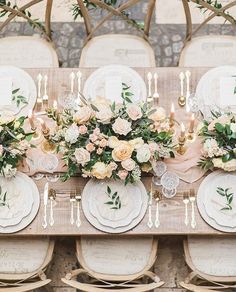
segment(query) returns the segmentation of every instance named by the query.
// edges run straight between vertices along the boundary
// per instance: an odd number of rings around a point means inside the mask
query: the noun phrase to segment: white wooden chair
[[[157,275],[150,271],[156,259],[157,247],[157,241],[152,238],[154,237],[131,237],[133,238],[125,237],[108,236],[108,237],[99,238],[89,237],[81,237],[76,243],[77,258],[82,268],[74,270],[61,280],[65,283],[70,286],[83,291],[92,292],[101,292],[110,291],[127,292],[132,291],[136,292],[149,291],[163,285],[164,284]],[[91,279],[90,283],[84,283],[77,278],[82,275],[88,275]],[[146,277],[152,282],[150,283],[139,283],[139,281]]]
[[[200,292],[217,291],[230,288],[234,291],[236,290],[236,259],[235,255],[236,251],[236,240],[235,236],[220,237],[198,236],[189,236],[184,242],[184,250],[186,262],[192,271],[185,280],[186,281],[180,283],[181,286],[189,291]]]
[[[0,292],[18,292],[31,291],[48,284],[52,281],[46,277],[45,271],[49,264],[52,258],[54,246],[54,241],[50,240],[47,238],[34,239],[16,238],[0,238]]]
[[[179,64],[180,67],[197,67],[201,66],[206,67],[212,67],[224,65],[236,65],[236,37],[228,35],[218,35],[202,36],[194,38],[193,37],[198,31],[212,19],[217,16],[221,16],[222,17],[236,28],[236,21],[230,17],[226,12],[228,9],[236,5],[236,1],[232,1],[220,9],[220,10],[213,7],[204,1],[197,2],[197,0],[191,0],[191,2],[198,3],[196,4],[201,5],[211,13],[205,20],[194,29],[192,25],[192,19],[188,0],[182,0],[185,12],[186,18],[186,26],[187,24],[186,36],[183,48],[180,55]]]
[[[89,13],[82,0],[77,0],[83,15],[87,36],[81,55],[79,67],[99,67],[112,64],[120,64],[127,65],[131,67],[156,67],[154,52],[148,41],[149,32],[151,19],[155,5],[156,0],[149,0],[147,12],[144,23],[144,29],[142,33],[142,37],[128,34],[107,34],[94,37],[95,32],[108,20],[114,15],[119,16],[124,19],[125,15],[121,12],[141,1],[139,0],[129,0],[116,9],[99,0],[92,0],[90,1],[103,9],[108,11],[108,14],[93,28]]]
[[[56,52],[53,48],[51,44],[44,40],[36,36],[17,36],[13,37],[5,37],[0,39],[0,65],[13,65],[22,68],[39,68],[58,67],[58,58]]]
[[[45,14],[45,30],[40,26],[34,23],[36,25],[36,29],[41,33],[44,38],[37,36],[23,36],[5,37],[0,39],[0,65],[12,65],[17,66],[23,68],[37,68],[58,67],[59,65],[58,58],[51,39],[51,12],[52,8],[53,0],[47,0]],[[45,0],[32,0],[18,9],[14,9],[6,5],[0,5],[0,11],[3,10],[10,13],[4,22],[0,26],[0,32],[11,21],[16,17],[21,17],[25,19],[29,22],[32,22],[31,18],[27,16],[27,13],[25,13],[31,6],[35,5]]]

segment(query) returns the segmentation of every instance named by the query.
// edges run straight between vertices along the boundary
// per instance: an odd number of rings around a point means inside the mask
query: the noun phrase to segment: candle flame
[[[185,132],[185,127],[183,123],[181,123],[181,132]]]
[[[191,119],[192,121],[196,119],[195,118],[194,112],[191,116]]]
[[[28,113],[28,117],[31,118],[33,117],[33,112],[31,108]]]
[[[175,107],[173,102],[172,101],[171,108],[171,112],[174,113],[175,111]]]
[[[53,107],[56,111],[57,109],[57,101],[55,99],[53,102]]]

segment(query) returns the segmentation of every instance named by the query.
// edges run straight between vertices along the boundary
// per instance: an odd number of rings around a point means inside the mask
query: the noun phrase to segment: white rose
[[[134,139],[129,141],[129,144],[133,146],[135,150],[136,149],[137,149],[141,147],[144,143],[143,139],[141,138],[136,138]]]
[[[74,153],[77,163],[82,165],[83,166],[88,162],[90,161],[90,154],[86,149],[82,148],[76,148]]]
[[[147,144],[142,145],[140,148],[137,149],[137,156],[136,154],[137,160],[141,163],[148,162],[151,156],[151,151],[150,153],[149,145]]]
[[[225,171],[231,172],[232,171],[236,171],[236,159],[233,159],[224,163],[221,158],[214,158],[212,161],[215,168],[219,168],[224,170]]]
[[[110,123],[110,121],[113,116],[113,112],[111,110],[110,106],[106,105],[100,105],[97,107],[99,111],[97,112],[96,113],[96,117],[101,123],[106,124]]]
[[[91,170],[92,175],[98,179],[101,179],[110,178],[112,174],[112,170],[110,166],[105,164],[106,163],[100,162],[96,162],[92,168],[92,172]]]
[[[231,131],[234,133],[236,132],[236,123],[231,123],[230,126]]]
[[[84,107],[80,107],[78,111],[74,114],[73,118],[76,123],[79,124],[83,124],[87,122],[94,114],[93,109],[92,111],[91,107],[87,106],[82,106]]]
[[[126,170],[128,171],[132,171],[135,167],[136,166],[135,162],[132,158],[128,158],[130,159],[127,159],[121,162],[122,167]]]
[[[132,130],[131,127],[131,123],[126,120],[119,117],[115,120],[115,122],[112,126],[112,130],[113,128],[114,132],[120,135],[126,135]]]
[[[76,124],[72,124],[65,132],[65,141],[71,144],[75,143],[77,140],[79,136],[79,129],[77,125]]]
[[[142,117],[142,113],[141,109],[138,105],[131,103],[127,105],[127,113],[130,119],[135,121],[136,120],[141,118]]]
[[[156,109],[155,107],[155,112],[150,115],[149,118],[154,121],[157,122],[164,120],[166,118],[166,114],[165,109],[161,107],[157,107]]]
[[[108,146],[113,149],[114,148],[118,146],[119,144],[119,139],[115,136],[111,136],[110,138],[109,136],[108,142]]]

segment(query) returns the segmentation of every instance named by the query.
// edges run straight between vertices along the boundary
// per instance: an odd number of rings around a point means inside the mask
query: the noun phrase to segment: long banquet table
[[[203,178],[201,179],[192,184],[181,182],[178,188],[179,193],[173,199],[163,199],[160,203],[160,225],[158,229],[154,227],[150,229],[147,225],[148,215],[146,214],[141,223],[133,229],[125,233],[121,234],[125,236],[134,235],[185,235],[189,234],[202,235],[232,235],[232,233],[224,233],[216,230],[209,226],[201,217],[195,204],[197,226],[193,230],[190,225],[187,228],[184,223],[184,207],[182,195],[183,190],[194,188],[196,192]],[[37,236],[46,235],[59,236],[96,235],[101,236],[106,234],[94,228],[86,219],[81,209],[81,218],[82,224],[79,228],[75,225],[70,225],[70,202],[68,193],[59,195],[57,197],[54,208],[54,215],[55,223],[53,227],[49,226],[44,230],[42,226],[43,211],[42,196],[43,186],[47,180],[43,179],[36,182],[41,194],[41,204],[38,214],[32,223],[24,229],[10,236]],[[175,68],[138,68],[136,69],[146,82],[146,76],[148,72],[157,72],[159,76],[158,83],[158,91],[160,95],[160,105],[164,107],[168,111],[170,110],[171,102],[175,102],[176,116],[177,120],[187,123],[190,117],[186,114],[185,109],[178,106],[178,97],[180,93],[179,73],[188,69],[185,68]],[[39,73],[48,75],[48,86],[49,104],[53,104],[53,100],[57,99],[58,94],[70,86],[69,80],[69,76],[72,71],[76,73],[78,69],[63,68],[57,69],[28,69],[29,74],[36,80]],[[50,185],[57,190],[72,190],[76,188],[82,190],[87,181],[86,179],[79,177],[75,177],[66,182],[59,181]],[[210,68],[188,68],[191,72],[191,92],[194,92],[197,84],[201,76]],[[82,88],[85,81],[94,69],[86,69],[80,68],[82,75]],[[148,190],[150,186],[150,177],[144,177],[143,181]],[[153,219],[155,214],[155,201],[152,207],[152,211]],[[0,234],[0,236],[9,236],[9,234]],[[191,210],[189,204],[189,212]]]

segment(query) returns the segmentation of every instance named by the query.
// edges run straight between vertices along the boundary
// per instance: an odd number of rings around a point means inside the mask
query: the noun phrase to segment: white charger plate
[[[220,87],[220,79],[223,77],[229,77],[236,76],[236,66],[219,66],[208,71],[202,76],[197,86],[196,91],[196,96],[198,100],[199,107],[203,114],[205,118],[210,118],[212,110],[230,110],[236,113],[236,106],[230,106],[226,108],[222,108],[221,104]]]
[[[16,176],[10,179],[7,179],[3,177],[0,177],[0,185],[2,189],[2,193],[7,192],[6,197],[8,206],[0,206],[0,226],[5,227],[14,225],[19,224],[22,219],[28,215],[31,211],[33,203],[32,184],[31,182],[25,174],[17,172]]]
[[[220,171],[215,171],[208,175],[202,182],[198,190],[197,197],[197,206],[200,214],[207,224],[219,231],[232,233],[236,232],[236,227],[232,228],[233,227],[222,226],[218,224],[217,223],[216,221],[207,214],[204,203],[205,197],[208,196],[209,192],[208,185],[209,187],[209,183],[216,175],[217,177]],[[207,189],[208,191],[208,192],[206,191]]]
[[[92,225],[99,230],[109,233],[122,233],[127,231],[133,228],[140,223],[144,216],[146,212],[148,204],[148,196],[145,188],[142,182],[137,182],[136,184],[140,189],[143,194],[144,194],[142,207],[140,212],[138,216],[136,218],[135,217],[131,223],[125,226],[114,228],[107,226],[104,225],[99,222],[98,219],[93,216],[90,211],[88,196],[85,195],[89,193],[87,192],[86,187],[91,180],[86,184],[86,185],[83,191],[82,196],[82,209],[83,211],[85,216],[90,223]],[[111,224],[112,226],[112,221]]]
[[[32,78],[27,72],[17,67],[11,66],[0,66],[0,77],[4,78],[8,77],[12,78],[13,82],[13,87],[12,89],[14,90],[19,88],[20,89],[18,93],[17,94],[24,96],[27,100],[28,103],[17,107],[14,101],[10,106],[5,106],[0,108],[0,113],[3,112],[11,112],[12,114],[13,115],[17,117],[22,116],[27,116],[30,109],[33,109],[34,105],[35,105],[37,93],[36,86],[33,79]]]
[[[33,203],[32,208],[30,213],[19,222],[21,223],[12,226],[8,226],[4,227],[0,226],[0,233],[3,233],[8,234],[17,232],[23,229],[29,225],[34,219],[38,212],[40,204],[40,195],[37,187],[33,180],[25,174],[22,173],[20,174],[25,176],[25,178],[31,186],[33,197]]]
[[[213,178],[209,178],[205,191],[209,195],[205,196],[204,202],[205,208],[208,215],[216,221],[216,223],[222,226],[231,227],[233,228],[236,227],[236,178],[235,173],[227,173],[220,171]],[[232,210],[220,210],[226,206],[226,198],[221,196],[217,192],[217,187],[221,187],[225,189],[230,187],[230,192],[234,192],[234,197],[232,203]]]
[[[114,228],[125,226],[129,225],[140,213],[142,206],[144,198],[143,198],[147,193],[143,193],[139,186],[130,184],[125,186],[119,182],[115,181],[103,181],[99,183],[95,181],[91,181],[90,189],[88,193],[89,206],[91,214],[103,225]],[[113,192],[117,191],[121,201],[121,208],[117,210],[111,209],[109,205],[104,203],[110,200],[106,192],[107,185],[109,185],[112,191]]]
[[[134,70],[129,67],[121,65],[109,65],[100,68],[94,71],[89,77],[86,81],[84,86],[83,93],[86,98],[92,100],[96,99],[98,96],[106,98],[105,95],[105,81],[106,77],[117,76],[121,76],[122,82],[131,87],[128,90],[134,94],[131,100],[135,102],[145,101],[147,96],[146,87],[145,83],[141,76]],[[121,96],[120,99],[114,102],[122,102]]]

